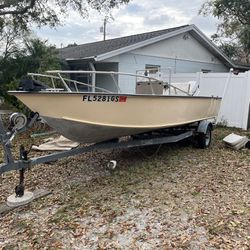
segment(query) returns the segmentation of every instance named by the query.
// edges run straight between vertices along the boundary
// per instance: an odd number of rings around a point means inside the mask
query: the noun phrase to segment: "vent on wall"
[[[208,73],[212,71],[209,69],[201,69],[202,74],[203,73]]]
[[[189,35],[188,34],[184,34],[183,37],[184,40],[188,40],[189,39]]]

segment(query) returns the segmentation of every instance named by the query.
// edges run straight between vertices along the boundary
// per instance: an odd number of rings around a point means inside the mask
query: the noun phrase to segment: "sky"
[[[205,0],[132,0],[129,4],[120,6],[120,7],[112,10],[111,12],[113,19],[109,19],[107,25],[107,39],[136,34],[174,27],[189,24],[194,24],[204,33],[209,37],[216,32],[216,25],[218,21],[211,17],[204,17],[198,14],[198,12]],[[88,18],[84,19],[74,12],[70,11],[69,16],[64,22],[64,25],[53,29],[47,27],[35,30],[36,35],[46,40],[51,44],[54,44],[58,47],[63,47],[74,43],[81,44],[103,40],[103,35],[100,31],[100,27],[103,26],[103,22],[105,15],[92,10],[89,14]]]

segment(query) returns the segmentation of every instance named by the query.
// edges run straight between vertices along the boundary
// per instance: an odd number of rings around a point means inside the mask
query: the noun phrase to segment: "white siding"
[[[152,56],[138,55],[131,53],[126,53],[112,59],[112,58],[107,61],[119,61],[119,71],[122,72],[136,73],[136,71],[140,70],[144,70],[146,64],[156,65],[160,66],[162,70],[169,68],[171,69],[172,73],[190,73],[199,72],[203,69],[208,69],[214,72],[224,72],[229,70],[223,65],[218,65],[211,63],[204,63],[185,60],[178,60]],[[119,79],[119,85],[122,91],[128,93],[135,93],[135,81],[130,81],[123,77]]]
[[[133,51],[132,53],[136,54],[168,58],[185,60],[189,60],[206,63],[223,64],[210,52],[203,46],[194,38],[187,32],[182,34],[153,44]]]

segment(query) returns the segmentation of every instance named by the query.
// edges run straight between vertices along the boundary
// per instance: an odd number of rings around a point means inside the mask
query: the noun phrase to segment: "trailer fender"
[[[200,120],[197,130],[197,132],[200,133],[206,134],[208,128],[209,126],[211,130],[213,130],[213,126],[212,122],[211,122],[207,120],[202,120],[201,122]]]

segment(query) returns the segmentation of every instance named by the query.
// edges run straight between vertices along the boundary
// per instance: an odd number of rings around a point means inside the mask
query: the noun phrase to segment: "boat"
[[[49,71],[45,74],[28,73],[30,79],[23,82],[22,87],[15,91],[9,91],[9,94],[13,95],[26,105],[32,112],[38,112],[41,117],[53,128],[59,133],[70,140],[82,143],[96,143],[114,139],[125,136],[128,136],[175,127],[183,126],[204,120],[215,118],[218,114],[221,98],[217,97],[206,97],[188,93],[169,83],[147,76],[117,72],[95,71]],[[118,82],[121,76],[136,78],[135,86],[140,85],[140,91],[134,94],[128,93],[121,93]],[[111,90],[95,83],[95,79],[100,79],[99,75],[107,76],[109,74],[114,81],[113,86],[117,87],[116,91]],[[87,83],[77,80],[72,75],[86,74],[91,76],[92,83]],[[172,88],[177,89],[184,95],[168,95],[166,90]],[[154,93],[155,86],[157,86],[157,93]],[[148,93],[148,89],[152,89],[152,93]],[[106,76],[103,80],[108,81]],[[160,93],[163,89],[165,94]],[[43,81],[38,81],[39,77]]]

